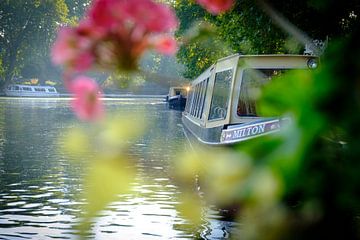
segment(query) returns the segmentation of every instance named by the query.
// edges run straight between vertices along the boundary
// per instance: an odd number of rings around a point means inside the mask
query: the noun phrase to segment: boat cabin
[[[189,89],[188,87],[170,87],[168,97],[167,95],[167,100],[169,108],[171,109],[182,110],[180,111],[184,110],[186,103],[188,93]]]
[[[55,97],[59,96],[59,94],[55,88],[56,87],[49,86],[29,85],[11,84],[6,87],[5,91],[5,95],[7,96],[22,97]]]
[[[231,144],[274,132],[279,130],[282,120],[276,116],[273,118],[265,118],[257,115],[255,100],[255,96],[259,93],[260,87],[275,77],[290,69],[303,69],[316,68],[317,64],[317,58],[313,56],[299,55],[241,55],[237,54],[219,60],[205,71],[192,82],[190,88],[186,105],[182,118],[184,129],[196,138],[201,142],[207,144]]]
[[[169,88],[169,92],[168,96],[171,97],[180,95],[184,96],[188,96],[187,95],[189,88],[187,87],[171,87]]]

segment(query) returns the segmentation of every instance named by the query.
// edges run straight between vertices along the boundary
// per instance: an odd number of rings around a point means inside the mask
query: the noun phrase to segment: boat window
[[[189,97],[186,103],[186,112],[189,112],[190,113],[191,104],[192,104],[193,93],[193,89],[192,87],[189,91]]]
[[[205,97],[207,85],[208,85],[209,78],[206,78],[197,84],[193,85],[188,94],[188,99],[186,104],[185,111],[189,113],[192,116],[201,119],[203,110]]]
[[[201,105],[199,116],[201,120],[202,118],[202,117],[204,106],[205,101],[206,97],[207,88],[209,80],[209,78],[208,78],[203,82],[204,84],[204,86],[202,90],[203,94],[202,100],[200,104],[201,104]]]
[[[246,69],[243,71],[243,75],[240,90],[240,94],[238,102],[237,113],[238,116],[257,116],[256,111],[256,104],[255,100],[260,93],[260,88],[270,81],[274,77],[279,76],[287,70],[281,69]]]
[[[193,98],[191,108],[191,113],[189,113],[193,116],[194,111],[196,106],[197,96],[197,85],[194,86]]]
[[[232,69],[216,73],[215,78],[214,88],[211,103],[209,115],[209,120],[221,119],[225,119],[226,117],[229,98],[229,95],[233,71]]]
[[[192,91],[190,88],[188,95],[187,102],[186,100],[185,112],[189,112],[189,108],[191,103],[192,97]]]
[[[44,92],[45,92],[45,89],[43,88],[35,88],[35,91]]]
[[[55,92],[55,89],[51,88],[48,88],[48,92]]]
[[[181,93],[181,91],[179,90],[175,90],[175,95],[180,95]]]
[[[195,86],[193,86],[192,89],[191,98],[191,102],[189,110],[190,115],[192,111],[194,106],[195,91]]]
[[[13,89],[15,90],[19,90],[20,89],[19,86],[14,86]]]
[[[200,109],[201,107],[201,103],[203,95],[203,85],[204,81],[203,81],[198,84],[199,86],[199,96],[197,104],[197,110],[195,114],[195,117],[198,118],[199,118]]]
[[[22,87],[22,90],[25,91],[32,91],[32,88],[30,87]]]
[[[202,104],[204,95],[205,81],[204,79],[203,81],[199,83],[200,86],[199,95],[198,108],[196,113],[196,117],[201,119]]]
[[[201,83],[200,81],[197,85],[197,93],[196,108],[194,113],[194,117],[197,117],[197,115],[199,108],[199,103],[201,96]]]
[[[196,99],[197,93],[196,89],[197,91],[197,87],[195,84],[193,87],[193,94],[192,101],[191,105],[190,114],[193,115],[194,107],[195,109]]]
[[[199,82],[196,86],[196,97],[194,106],[193,116],[196,117],[196,114],[198,110],[199,105],[200,91],[200,85]]]

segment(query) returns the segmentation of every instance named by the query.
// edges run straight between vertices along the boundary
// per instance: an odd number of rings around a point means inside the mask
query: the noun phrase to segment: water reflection
[[[82,191],[81,179],[83,172],[82,162],[74,163],[58,150],[58,144],[65,131],[79,125],[69,109],[69,101],[65,99],[12,99],[0,98],[0,239],[75,239],[77,235],[74,226],[78,223],[83,200],[78,199],[78,193]],[[233,228],[234,223],[221,220],[218,212],[208,208],[203,208],[204,220],[201,229],[196,229],[180,216],[176,208],[180,200],[181,192],[172,179],[171,172],[172,166],[170,161],[175,154],[184,148],[185,141],[180,123],[181,113],[168,110],[163,102],[155,99],[136,100],[132,99],[109,99],[105,101],[108,111],[122,114],[135,113],[143,113],[146,120],[151,126],[141,139],[135,140],[131,145],[131,153],[136,161],[137,174],[130,193],[113,203],[96,218],[92,230],[91,236],[96,239],[223,239],[229,237],[229,229]]]

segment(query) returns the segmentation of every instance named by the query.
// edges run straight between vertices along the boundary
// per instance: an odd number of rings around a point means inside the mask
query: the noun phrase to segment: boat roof
[[[171,87],[169,88],[170,90],[173,89],[185,89],[188,87],[184,86],[179,86],[175,87]]]
[[[18,84],[9,84],[6,86],[12,86],[27,87],[31,87],[46,88],[54,88],[56,87],[44,85],[34,85]]]
[[[260,54],[254,55],[256,54],[245,55],[238,53],[237,53],[235,54],[218,59],[216,62],[225,60],[230,58],[237,57],[237,56],[240,58],[267,58],[272,57],[270,58],[277,57],[318,57],[314,55],[310,55],[292,54]]]

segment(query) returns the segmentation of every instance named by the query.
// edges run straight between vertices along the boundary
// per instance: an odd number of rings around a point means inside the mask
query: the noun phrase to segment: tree
[[[304,47],[285,31],[277,26],[275,22],[264,10],[261,6],[262,1],[245,0],[237,1],[233,9],[227,13],[216,16],[207,13],[194,3],[183,0],[178,0],[175,5],[176,11],[181,23],[180,28],[177,34],[180,37],[186,35],[186,30],[190,26],[198,21],[204,21],[214,28],[212,31],[205,31],[205,35],[210,33],[214,39],[218,40],[218,45],[213,39],[212,44],[204,44],[204,42],[188,42],[181,47],[178,56],[179,61],[184,64],[187,68],[185,72],[185,77],[195,77],[213,63],[217,59],[225,56],[232,52],[236,52],[244,54],[266,54],[289,53],[302,53]],[[328,38],[333,38],[351,33],[354,24],[360,11],[360,5],[357,0],[344,1],[328,0],[321,1],[317,0],[299,1],[291,0],[287,1],[279,0],[273,0],[271,3],[273,7],[287,18],[290,22],[303,31],[312,39],[324,40]],[[199,39],[199,35],[204,34],[204,31],[198,31],[198,35],[194,37]],[[200,61],[206,61],[203,67]],[[227,51],[223,50],[224,46]]]
[[[215,36],[209,33],[210,29],[207,29],[208,25],[204,25],[201,21],[205,19],[206,12],[199,6],[191,2],[184,0],[178,0],[174,6],[178,17],[180,21],[180,25],[176,35],[179,39],[182,39],[183,43],[178,52],[177,57],[180,63],[184,64],[185,70],[183,74],[185,78],[192,78],[198,75],[208,67],[219,56],[218,51],[213,51],[216,49],[208,46],[213,44],[214,38],[208,39],[209,35]]]
[[[359,163],[358,158],[360,154],[359,99],[358,88],[360,76],[360,50],[359,46],[360,36],[359,1],[348,1],[316,0],[303,2],[291,1],[272,1],[273,7],[287,18],[289,22],[306,32],[302,34],[314,39],[330,38],[329,45],[321,58],[321,65],[316,71],[291,71],[283,78],[268,84],[263,90],[257,105],[260,116],[291,116],[291,123],[286,131],[268,138],[254,139],[238,146],[235,150],[238,154],[238,162],[246,162],[251,155],[253,163],[242,167],[243,172],[239,171],[237,177],[229,177],[228,172],[232,172],[235,165],[231,154],[234,149],[227,148],[221,156],[213,158],[217,161],[221,159],[223,169],[229,170],[222,173],[216,164],[216,174],[211,174],[203,181],[214,187],[209,190],[211,204],[216,198],[213,194],[220,185],[236,196],[225,200],[232,205],[239,206],[240,236],[232,237],[246,239],[359,239],[359,218],[360,206],[358,198],[360,191]],[[291,31],[284,31],[275,27],[274,31],[284,32],[276,40],[274,32],[269,31],[269,35],[261,35],[265,38],[255,38],[256,33],[266,33],[268,25],[264,23],[260,29],[262,17],[254,17],[251,12],[261,11],[248,8],[238,9],[239,4],[245,4],[246,0],[238,1],[234,10],[228,14],[209,18],[211,22],[217,26],[219,33],[225,31],[224,39],[236,49],[236,22],[248,21],[254,25],[237,26],[253,47],[249,51],[261,52],[263,46],[256,43],[269,41],[268,50],[274,53],[288,51],[284,45]],[[204,155],[196,148],[197,160],[209,159],[221,150],[217,149],[212,152],[207,148]],[[262,2],[258,0],[260,8],[272,17],[263,17],[269,21],[281,25]],[[198,172],[205,175],[211,171],[211,164],[201,164]],[[196,157],[190,156],[186,161],[195,159],[193,163],[187,163],[186,170],[196,167]],[[211,183],[215,175],[219,177],[216,183],[224,181],[222,185]],[[224,194],[219,194],[218,203],[224,203]],[[188,59],[196,59],[201,53],[194,51],[195,56],[189,56]],[[229,163],[226,167],[226,154],[229,154]],[[201,202],[205,199],[206,194],[202,194]],[[239,10],[238,14],[231,17],[234,12]],[[228,188],[232,181],[234,188]],[[196,204],[194,200],[187,205]],[[288,29],[295,30],[290,24]]]
[[[4,73],[4,80],[0,82],[0,87],[10,81],[15,74],[19,74],[23,66],[29,62],[35,63],[41,58],[48,58],[49,49],[54,37],[55,32],[60,24],[66,22],[68,10],[64,0],[26,0],[22,1],[18,0],[13,1],[5,0],[0,2],[0,18],[2,23],[0,27],[0,56]]]
[[[73,22],[74,23],[78,22],[78,21],[84,14],[87,8],[88,8],[92,1],[90,0],[65,0],[67,6],[69,11],[68,16],[69,14],[69,20],[70,18]]]

